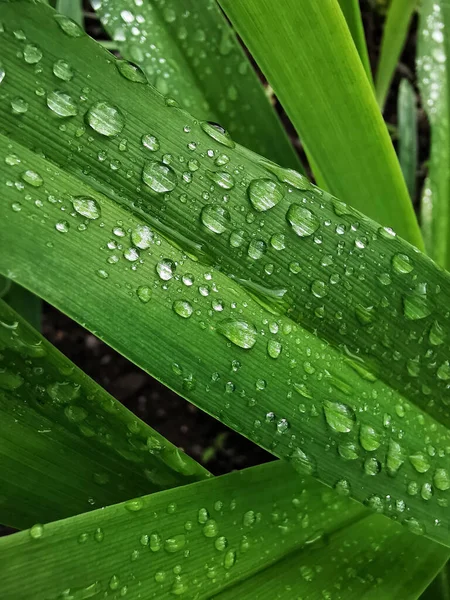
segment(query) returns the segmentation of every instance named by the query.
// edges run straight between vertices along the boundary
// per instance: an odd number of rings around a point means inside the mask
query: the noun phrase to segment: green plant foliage
[[[83,13],[82,0],[56,0],[56,8],[57,12],[65,15],[73,20],[81,26],[83,26]]]
[[[93,5],[107,31],[117,43],[122,56],[141,67],[150,83],[161,93],[174,99],[185,109],[200,119],[218,122],[230,132],[236,141],[273,160],[288,167],[301,168],[300,163],[272,106],[248,58],[237,40],[234,32],[222,14],[215,0],[150,0],[137,4],[132,0],[92,0]]]
[[[363,25],[359,0],[338,0],[340,6],[345,18],[359,55],[369,81],[373,84],[371,69]]]
[[[383,110],[394,72],[396,67],[406,40],[411,19],[413,14],[417,7],[418,0],[392,0],[388,11],[382,39],[381,52],[375,80],[375,85],[376,97],[381,110]]]
[[[0,558],[2,565],[2,592],[6,597],[18,600],[58,598],[89,598],[106,593],[131,598],[171,598],[176,597],[205,599],[272,564],[296,548],[317,542],[334,531],[362,517],[366,512],[363,508],[308,478],[301,480],[288,464],[277,461],[268,464],[198,483],[136,499],[44,526],[37,524],[30,529],[0,541]]]
[[[398,99],[398,151],[400,164],[411,199],[413,200],[415,196],[416,178],[418,155],[417,124],[417,101],[414,89],[407,79],[403,79],[400,84]]]
[[[450,267],[450,249],[449,242],[450,220],[450,196],[449,179],[450,175],[449,100],[448,78],[445,64],[448,54],[448,39],[444,38],[444,22],[442,10],[443,2],[439,1],[424,0],[420,10],[420,22],[417,59],[418,81],[423,105],[427,113],[431,126],[431,146],[428,176],[424,186],[421,209],[421,218],[423,234],[427,252],[437,262],[445,268]]]
[[[257,61],[284,107],[306,147],[313,166],[317,165],[328,190],[344,201],[367,214],[385,226],[393,227],[400,235],[421,248],[422,242],[419,229],[396,156],[387,129],[375,100],[373,90],[365,73],[337,0],[306,1],[288,0],[278,4],[274,12],[272,0],[222,0],[221,5]]]
[[[253,598],[254,590],[258,590],[258,600],[291,600],[295,598],[329,598],[335,600],[379,600],[416,599],[448,558],[448,550],[436,544],[408,533],[393,522],[387,524],[385,518],[378,515],[369,516],[331,534],[324,543],[323,539],[287,556],[282,561],[216,596],[215,600],[232,600],[236,598]],[[433,600],[438,600],[439,596],[429,596]]]
[[[13,256],[0,251],[0,269],[75,318],[129,358],[206,411],[280,457],[289,459],[297,470],[311,474],[332,487],[344,480],[351,496],[448,546],[449,444],[447,390],[450,369],[447,356],[449,276],[395,234],[309,184],[301,175],[281,168],[238,146],[222,130],[194,119],[141,82],[134,68],[113,58],[74,25],[40,6],[20,2],[4,5],[3,61],[6,71],[0,103],[0,153],[6,158],[0,164],[3,197],[8,207],[0,224],[1,247],[15,247]],[[19,50],[29,42],[41,48],[40,72],[26,68]],[[69,66],[74,77],[61,81],[53,72],[60,60]],[[45,135],[45,156],[35,150]],[[20,233],[22,244],[12,243]]]
[[[0,452],[2,468],[0,474],[2,497],[0,508],[0,522],[21,528],[28,527],[37,521],[46,522],[93,509],[138,495],[169,488],[206,478],[207,471],[138,419],[48,343],[8,306],[0,300],[0,350],[2,358],[0,373]]]

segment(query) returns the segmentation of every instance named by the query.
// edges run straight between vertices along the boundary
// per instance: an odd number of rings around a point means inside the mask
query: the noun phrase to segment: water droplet
[[[209,538],[218,536],[218,526],[217,522],[213,519],[208,519],[210,520],[207,520],[203,527],[202,531],[204,536]]]
[[[157,552],[161,549],[162,545],[162,541],[161,536],[157,533],[155,532],[150,535],[149,540],[149,546],[151,551],[153,552]]]
[[[27,44],[23,50],[24,60],[29,64],[34,64],[38,63],[41,59],[43,55],[41,49],[36,46],[31,44]]]
[[[205,508],[200,508],[198,512],[197,519],[199,524],[205,524],[209,518],[209,513],[207,509]]]
[[[230,148],[234,148],[235,144],[226,130],[216,123],[210,122],[205,122],[200,123],[201,128],[207,135],[219,143],[226,146]]]
[[[245,513],[244,512],[243,521],[243,525],[247,527],[249,527],[255,524],[256,520],[256,516],[254,510],[250,510]]]
[[[118,108],[106,102],[101,101],[92,105],[86,113],[86,120],[89,126],[98,133],[105,136],[110,137],[117,135],[122,131],[125,125],[125,120],[122,114]]]
[[[28,109],[28,104],[23,98],[19,97],[16,97],[11,100],[11,106],[13,113],[18,115],[26,113]]]
[[[327,286],[324,282],[319,280],[316,280],[312,282],[311,287],[311,293],[318,298],[322,298],[326,296],[328,292]]]
[[[207,170],[206,173],[210,179],[218,185],[223,189],[229,190],[233,188],[235,183],[233,176],[229,173],[225,171],[221,171],[215,172]]]
[[[369,425],[363,424],[360,430],[360,442],[363,448],[367,451],[373,451],[377,449],[380,445],[380,437],[373,427]]]
[[[280,342],[274,339],[270,339],[267,343],[267,349],[268,355],[272,358],[276,359],[280,355],[282,348],[282,346]]]
[[[215,541],[214,545],[217,550],[219,551],[223,551],[227,548],[228,544],[227,538],[223,536],[219,536]]]
[[[186,543],[186,536],[183,534],[179,534],[166,539],[164,544],[164,548],[167,552],[172,553],[178,552],[183,549]]]
[[[2,62],[0,60],[0,84],[1,84],[5,77],[6,73],[5,69]]]
[[[317,218],[315,214],[308,209],[298,204],[292,204],[287,211],[286,217],[296,234],[301,237],[306,237],[310,236],[316,232],[320,225],[319,219]]]
[[[35,524],[30,528],[29,533],[30,537],[35,540],[40,538],[43,536],[44,532],[44,526],[41,524]]]
[[[228,570],[233,567],[236,561],[236,552],[233,550],[228,550],[225,555],[223,563],[224,569]]]
[[[176,174],[170,166],[158,161],[146,161],[144,165],[142,173],[142,180],[151,190],[158,194],[171,192],[177,186],[177,178]]]
[[[275,206],[284,198],[284,190],[283,186],[275,181],[268,179],[255,179],[249,185],[247,191],[249,199],[254,209],[260,212],[266,211]]]
[[[43,185],[44,181],[42,177],[36,172],[32,170],[25,170],[21,175],[21,179],[25,182],[34,187],[40,187]]]
[[[384,239],[391,240],[395,238],[396,237],[396,233],[392,228],[388,227],[380,227],[378,230],[378,234]]]
[[[62,233],[67,233],[69,230],[70,226],[68,222],[66,221],[58,221],[55,226],[56,230]]]
[[[429,338],[430,344],[437,346],[443,343],[445,339],[445,335],[444,330],[438,322],[434,321],[430,329]]]
[[[117,575],[113,575],[110,580],[109,583],[109,588],[112,590],[116,590],[118,589],[120,585],[120,581],[118,576]]]
[[[289,457],[295,469],[302,473],[311,474],[315,473],[316,467],[316,463],[315,459],[311,456],[307,455],[302,449],[296,448]]]
[[[388,474],[394,477],[404,462],[404,456],[403,451],[400,445],[397,441],[390,439],[388,449],[386,461],[386,465]]]
[[[444,491],[450,489],[450,476],[447,470],[443,468],[438,468],[435,472],[433,478],[433,482],[437,489]]]
[[[160,149],[160,145],[158,139],[154,136],[150,134],[146,134],[142,136],[141,141],[144,147],[150,150],[151,151],[155,152]]]
[[[77,213],[91,220],[97,220],[101,215],[101,211],[100,207],[98,203],[94,198],[86,196],[79,196],[73,198],[72,203],[74,208]]]
[[[339,433],[348,433],[353,429],[356,419],[354,411],[347,405],[343,403],[330,401],[326,400],[324,403],[324,411],[326,420],[331,429]]]
[[[412,295],[404,296],[403,301],[403,309],[405,318],[411,320],[419,320],[425,318],[431,314],[431,311],[427,301],[427,298],[425,294],[414,294]]]
[[[447,381],[450,379],[450,366],[449,361],[446,361],[440,365],[437,371],[437,376],[440,380]]]
[[[411,259],[405,254],[398,253],[393,256],[392,261],[393,270],[400,274],[406,274],[411,272],[414,268]]]
[[[422,524],[420,524],[418,520],[412,517],[411,517],[404,520],[403,523],[407,526],[408,530],[417,535],[422,535],[425,533],[425,529]]]
[[[142,83],[144,84],[148,83],[147,79],[143,71],[137,66],[125,60],[116,60],[116,66],[120,74],[128,80],[138,83]]]
[[[166,281],[170,280],[173,276],[176,268],[174,262],[169,259],[165,258],[157,263],[156,268],[157,273],[162,280]]]
[[[204,226],[214,233],[221,234],[225,232],[230,223],[231,219],[228,210],[217,204],[206,204],[201,211],[201,220]]]
[[[348,443],[343,443],[339,444],[338,449],[339,455],[345,460],[355,460],[359,457],[358,448],[355,444],[351,442],[346,442]]]
[[[55,14],[54,17],[59,26],[64,33],[70,37],[74,38],[78,38],[84,36],[84,31],[76,22],[62,14]]]
[[[191,316],[193,312],[193,308],[191,304],[187,301],[185,300],[176,300],[173,304],[173,311],[181,317],[186,319],[190,317],[192,317]]]
[[[342,479],[337,481],[334,487],[338,494],[342,496],[349,496],[351,491],[351,487],[349,482],[344,479]]]
[[[424,473],[428,471],[430,467],[430,465],[424,453],[418,452],[408,457],[411,463],[416,470],[416,471],[420,473]]]
[[[143,501],[140,497],[135,499],[129,500],[124,504],[125,509],[129,511],[130,512],[136,512],[140,511],[143,507],[144,506]]]
[[[71,81],[74,75],[72,68],[69,63],[61,59],[56,61],[53,65],[53,72],[56,77],[64,81]]]
[[[134,245],[138,248],[144,250],[149,248],[153,241],[154,234],[152,230],[148,226],[144,225],[137,225],[135,229],[131,232],[131,240]]]
[[[252,325],[244,321],[237,320],[231,319],[226,319],[220,322],[217,328],[218,332],[223,335],[234,344],[244,349],[249,349],[253,347],[256,342],[257,334],[256,328]]]
[[[283,418],[284,419],[280,419],[277,423],[277,433],[282,434],[283,434],[288,430],[290,426],[288,421],[287,420]]]
[[[374,476],[378,474],[381,470],[381,464],[375,457],[366,458],[366,459],[364,463],[364,470],[367,475]]]
[[[66,93],[61,91],[56,90],[51,92],[47,96],[47,105],[49,109],[61,118],[65,118],[78,115],[78,108],[75,102],[70,95]]]
[[[49,395],[53,401],[59,404],[67,404],[72,402],[79,397],[80,391],[80,386],[76,384],[69,382],[55,382],[48,385],[46,389]]]

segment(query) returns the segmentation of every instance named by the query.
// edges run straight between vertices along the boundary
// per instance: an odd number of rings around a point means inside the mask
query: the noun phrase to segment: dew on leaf
[[[118,108],[104,101],[100,101],[92,105],[87,112],[85,117],[88,124],[93,130],[102,135],[109,137],[118,135],[123,129],[125,125],[125,120],[122,114]]]
[[[206,204],[201,211],[201,221],[205,227],[214,233],[219,234],[224,233],[230,224],[231,218],[227,209],[217,204]]]
[[[177,176],[173,169],[164,163],[157,161],[146,161],[144,165],[142,173],[142,180],[152,191],[158,194],[167,193],[175,189],[177,182]]]
[[[54,62],[52,70],[55,76],[60,79],[64,81],[71,81],[74,75],[72,68],[69,63],[61,59]]]
[[[48,108],[57,115],[62,118],[65,118],[75,116],[78,114],[78,108],[76,103],[71,96],[63,91],[56,90],[47,94],[47,100],[46,100]]]
[[[148,83],[147,79],[143,71],[137,66],[125,60],[116,60],[116,66],[120,74],[125,78],[130,81],[144,84]]]
[[[193,308],[191,304],[186,300],[176,300],[173,304],[173,309],[175,313],[181,317],[186,319],[190,317],[192,317],[191,316],[193,312]]]
[[[249,349],[253,347],[256,342],[257,334],[256,328],[252,325],[245,321],[228,318],[230,319],[225,319],[219,323],[217,328],[218,332],[225,336],[229,341],[243,349]]]
[[[97,220],[101,215],[101,211],[100,206],[94,198],[86,196],[78,196],[73,198],[72,203],[75,211],[79,214],[91,220]]]
[[[29,64],[35,64],[39,62],[43,56],[42,52],[39,47],[32,44],[27,44],[24,48],[23,53],[25,62]]]
[[[230,148],[234,148],[235,144],[226,130],[218,124],[216,123],[204,121],[200,123],[201,128],[209,137],[213,139],[217,142]]]
[[[40,187],[43,185],[44,181],[42,177],[36,172],[30,169],[28,169],[21,174],[21,179],[25,182],[34,187]]]
[[[170,280],[173,276],[175,271],[175,263],[169,259],[165,258],[158,262],[156,266],[157,273],[162,280],[166,281]]]
[[[257,179],[252,181],[251,181],[247,189],[248,197],[254,209],[260,212],[264,212],[277,205],[284,198],[284,189],[282,185],[277,182],[270,179]]]
[[[150,134],[144,134],[141,139],[141,141],[144,147],[151,151],[155,152],[160,149],[160,145],[158,139],[154,136]]]
[[[333,431],[340,433],[348,433],[353,429],[356,419],[354,411],[347,405],[343,403],[326,400],[324,403],[324,412],[327,423]]]

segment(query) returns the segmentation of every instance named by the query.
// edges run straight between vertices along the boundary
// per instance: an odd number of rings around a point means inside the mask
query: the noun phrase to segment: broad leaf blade
[[[252,598],[252,591],[258,589],[258,600],[290,600],[294,598],[332,598],[336,600],[380,600],[415,600],[448,558],[449,550],[437,544],[411,535],[393,522],[386,523],[386,519],[375,514],[330,534],[325,543],[318,543],[291,554],[275,565],[216,596],[216,600],[231,600],[235,598]]]
[[[82,0],[57,0],[56,5],[56,10],[60,13],[65,15],[73,20],[80,25],[83,26],[83,13]]]
[[[359,55],[369,81],[373,84],[371,68],[365,36],[359,0],[338,0],[340,6],[345,18]]]
[[[0,442],[2,500],[0,508],[0,522],[19,528],[28,527],[37,521],[45,522],[87,511],[141,494],[177,486],[208,477],[207,471],[138,419],[62,355],[15,313],[10,307],[0,300],[0,344],[1,358],[0,381]]]
[[[205,599],[274,562],[311,539],[361,517],[366,511],[308,478],[302,481],[286,463],[277,462],[271,463],[180,488],[156,494],[104,509],[13,535],[0,541],[0,557],[2,564],[2,588],[4,596],[20,600],[32,597],[36,600],[69,596],[84,598],[97,594],[116,592],[129,598],[170,598],[181,595],[187,598]]]
[[[40,35],[43,8],[20,3],[12,10],[6,4],[7,30],[4,35],[7,76],[0,122],[10,138],[0,137],[0,152],[9,160],[0,163],[2,181],[40,180],[26,171],[41,175],[42,186],[4,185],[5,216],[1,224],[1,243],[15,251],[13,257],[0,252],[0,269],[55,304],[182,395],[269,450],[332,486],[339,476],[349,482],[352,496],[405,522],[411,528],[449,544],[446,502],[450,464],[446,453],[428,451],[449,446],[447,395],[448,276],[401,239],[314,187],[298,174],[285,171],[233,143],[218,130],[203,130],[189,114],[169,106],[147,86],[125,80],[110,55],[86,38],[66,36],[50,21],[51,37]],[[20,70],[19,42],[10,32],[20,28],[46,51],[41,62],[47,74],[56,59],[70,61],[76,77],[63,88],[74,98],[80,87],[90,87],[86,108],[62,125],[52,120],[42,98],[35,95],[35,74]],[[125,117],[120,135],[111,138],[94,130],[115,125],[115,120],[92,121],[92,108],[98,101],[112,101]],[[141,134],[151,129],[162,145],[151,162],[148,149],[140,147]],[[9,107],[19,91],[28,98],[28,110],[20,116],[9,114]],[[184,166],[194,155],[196,163],[192,177],[183,177]],[[46,158],[32,150],[46,133]],[[226,153],[229,161],[219,169],[214,161]],[[28,203],[26,196],[31,191],[39,204]],[[18,212],[7,208],[16,201],[22,205]],[[52,79],[44,75],[45,86],[52,90]],[[185,147],[195,141],[195,154]],[[23,243],[13,243],[19,231]]]
[[[398,151],[400,164],[411,199],[414,200],[415,194],[418,152],[417,127],[417,116],[416,95],[414,89],[407,79],[403,79],[400,84],[398,99]]]
[[[284,107],[331,192],[342,200],[363,211],[384,225],[392,227],[402,236],[420,248],[422,244],[420,233],[398,162],[391,141],[337,0],[306,1],[288,0],[279,4],[275,13],[271,0],[222,0],[221,4],[260,66]]]
[[[141,66],[150,82],[163,94],[175,99],[181,106],[200,119],[218,122],[230,132],[236,141],[285,166],[301,168],[300,163],[272,106],[248,58],[237,40],[233,30],[225,19],[215,0],[149,0],[138,5],[132,0],[94,0],[92,4],[112,38],[117,41],[120,52],[127,59]]]
[[[427,253],[442,266],[446,268],[450,267],[450,190],[449,186],[450,164],[449,98],[450,94],[445,62],[449,54],[448,32],[444,35],[444,22],[441,1],[424,0],[420,10],[420,23],[417,60],[418,80],[422,101],[431,125],[431,145],[428,174],[423,191],[421,213],[422,229]]]

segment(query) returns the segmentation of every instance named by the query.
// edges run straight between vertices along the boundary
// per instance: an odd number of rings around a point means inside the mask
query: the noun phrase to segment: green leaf
[[[373,84],[372,74],[364,30],[359,2],[359,0],[338,0],[341,9],[343,13],[359,55],[369,81]]]
[[[175,99],[179,105],[200,119],[218,122],[229,131],[238,142],[282,165],[299,169],[301,165],[255,71],[239,43],[233,30],[222,14],[215,0],[185,0],[181,3],[150,0],[137,6],[134,0],[93,0],[93,5],[107,31],[117,43],[122,56],[140,66],[151,84],[163,94]]]
[[[83,26],[84,19],[83,14],[82,0],[56,0],[56,10],[60,13],[65,15],[73,20],[81,26]]]
[[[448,268],[450,264],[450,206],[449,201],[450,197],[449,180],[450,175],[449,98],[448,76],[445,63],[448,52],[448,36],[444,36],[444,22],[442,12],[442,1],[424,0],[420,10],[420,21],[417,58],[418,82],[423,105],[427,113],[431,128],[431,145],[428,174],[422,195],[421,218],[423,234],[427,253],[442,266]]]
[[[270,565],[291,551],[365,515],[364,509],[308,478],[301,480],[287,463],[278,461],[198,483],[140,498],[44,526],[36,525],[29,530],[0,540],[0,559],[2,563],[2,593],[16,600],[59,598],[87,598],[98,595],[116,593],[131,599],[156,597],[160,599],[179,596],[204,599]]]
[[[399,89],[398,102],[398,151],[400,164],[411,199],[413,200],[415,196],[416,177],[418,153],[417,126],[417,116],[416,95],[414,89],[407,79],[402,79]]]
[[[317,165],[328,189],[340,199],[361,210],[384,225],[393,227],[399,234],[420,248],[422,244],[420,233],[398,162],[386,127],[376,103],[372,89],[364,71],[337,0],[307,0],[302,2],[287,0],[278,4],[275,12],[271,0],[221,0],[222,6],[265,74],[305,144],[313,163]]]
[[[6,70],[0,105],[0,178],[6,210],[0,224],[1,249],[14,248],[14,252],[0,252],[0,271],[40,294],[190,401],[293,465],[332,486],[344,478],[353,497],[446,544],[450,544],[448,525],[449,432],[447,343],[450,330],[448,315],[449,275],[393,233],[309,184],[301,175],[282,169],[234,143],[231,138],[172,106],[148,86],[127,80],[111,55],[88,38],[67,36],[44,7],[21,2],[4,5],[3,59]],[[47,106],[48,97],[54,99],[53,64],[64,59],[75,73],[72,81],[55,84],[73,99],[85,94],[77,115],[60,121]],[[44,51],[37,85],[35,70],[24,69],[19,51],[23,43],[12,32],[20,30]],[[156,137],[161,148],[153,153],[140,142],[143,135]],[[14,115],[10,106],[22,108],[27,102],[27,111]],[[47,91],[47,99],[35,94],[36,86]],[[8,208],[18,201],[21,211]]]
[[[392,79],[404,46],[407,36],[412,16],[418,4],[418,0],[392,0],[387,15],[383,33],[379,63],[377,69],[375,81],[375,87],[376,97],[381,110],[383,110]]]
[[[294,598],[326,598],[351,600],[363,598],[367,600],[415,600],[449,556],[448,549],[408,533],[393,522],[388,523],[380,515],[372,515],[330,534],[325,543],[315,543],[287,556],[278,563],[216,596],[214,600],[226,600],[236,598],[251,598],[257,588],[259,600],[290,600]]]
[[[429,586],[425,591],[420,597],[420,600],[450,600],[450,563],[448,562]]]
[[[0,300],[0,350],[2,358],[0,373],[0,448],[2,501],[0,505],[0,522],[19,528],[28,527],[37,521],[45,522],[69,516],[127,499],[132,496],[177,486],[208,477],[208,472],[136,417],[62,355],[4,302]]]
[[[31,324],[38,330],[40,330],[41,324],[42,300],[34,295],[29,293],[27,290],[16,284],[13,284],[10,279],[0,275],[0,297],[5,301]]]

